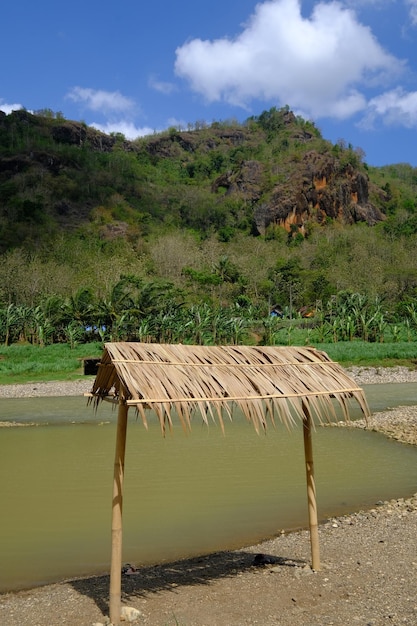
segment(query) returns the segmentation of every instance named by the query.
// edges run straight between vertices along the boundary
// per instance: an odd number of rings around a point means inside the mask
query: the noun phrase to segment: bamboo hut
[[[121,605],[122,530],[123,481],[128,409],[134,407],[147,428],[147,409],[153,409],[157,415],[163,435],[172,425],[174,419],[179,419],[185,431],[191,429],[192,420],[199,417],[206,423],[214,419],[224,430],[224,418],[232,418],[232,407],[237,405],[253,424],[256,432],[262,431],[279,420],[290,428],[300,421],[303,429],[312,566],[316,570],[320,569],[317,510],[313,460],[312,431],[315,425],[333,421],[336,416],[335,406],[341,407],[345,419],[349,421],[349,407],[352,399],[357,402],[366,419],[369,411],[364,393],[338,363],[331,361],[325,353],[309,347],[211,346],[199,346],[119,342],[106,344],[89,399],[95,405],[104,400],[118,404],[118,413],[113,488],[112,515],[112,543],[110,585],[110,621],[119,625]]]

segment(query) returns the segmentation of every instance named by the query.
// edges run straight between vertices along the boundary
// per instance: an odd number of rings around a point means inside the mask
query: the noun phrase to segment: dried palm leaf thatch
[[[335,418],[335,403],[341,407],[345,419],[349,420],[349,399],[355,399],[366,418],[369,414],[369,409],[363,392],[339,364],[330,360],[327,354],[310,347],[210,346],[199,346],[126,342],[106,343],[90,397],[97,405],[101,400],[110,398],[135,406],[146,427],[147,422],[145,409],[152,408],[157,414],[162,430],[172,425],[172,415],[177,415],[185,429],[191,429],[191,416],[197,410],[206,424],[210,418],[223,426],[223,415],[231,416],[232,406],[237,405],[258,431],[267,427],[267,416],[273,425],[276,417],[288,427],[305,418],[305,410],[319,422],[330,421]]]
[[[337,363],[331,361],[327,355],[312,348],[299,347],[197,346],[120,342],[106,344],[89,400],[97,405],[100,401],[109,399],[119,403],[113,483],[112,514],[112,551],[110,581],[110,618],[113,624],[119,624],[121,601],[122,515],[124,466],[128,406],[135,406],[147,427],[146,409],[153,408],[157,415],[164,434],[175,413],[186,430],[191,429],[191,416],[197,410],[206,424],[211,419],[220,423],[223,429],[223,413],[231,418],[233,405],[237,405],[253,424],[257,432],[267,427],[267,417],[273,425],[277,416],[288,428],[302,420],[305,456],[309,519],[313,569],[320,569],[319,544],[311,436],[314,419],[321,423],[325,420],[331,421],[335,416],[335,404],[341,406],[345,419],[349,419],[349,399],[355,399],[366,417],[370,414],[364,393]]]

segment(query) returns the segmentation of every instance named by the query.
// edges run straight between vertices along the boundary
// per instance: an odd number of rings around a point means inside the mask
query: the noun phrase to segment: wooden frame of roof
[[[315,423],[331,422],[336,417],[335,404],[341,407],[345,419],[349,421],[349,402],[354,398],[366,419],[370,414],[364,393],[338,363],[331,361],[325,353],[309,347],[227,346],[198,346],[126,342],[106,343],[89,399],[96,405],[104,400],[115,402],[119,407],[114,470],[112,516],[112,551],[110,581],[110,621],[119,625],[121,603],[122,515],[124,466],[128,410],[133,405],[147,428],[147,409],[152,408],[157,415],[163,434],[177,416],[185,430],[191,429],[193,418],[197,413],[205,423],[214,419],[224,430],[224,415],[232,419],[232,406],[236,404],[253,424],[256,431],[264,430],[278,419],[290,429],[299,419],[303,426],[310,536],[313,569],[320,570],[317,512],[311,432]]]

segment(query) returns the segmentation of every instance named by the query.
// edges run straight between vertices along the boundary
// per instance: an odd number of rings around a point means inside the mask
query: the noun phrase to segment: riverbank
[[[23,384],[0,385],[0,397],[11,398],[56,396],[77,396],[90,391],[94,380],[94,376],[87,376],[78,380],[70,381],[57,381],[39,382]],[[374,384],[417,382],[417,370],[411,370],[405,367],[382,368],[353,366],[346,370],[349,374],[359,385]]]
[[[136,608],[140,612],[136,623],[151,626],[235,626],[251,625],[270,626],[299,626],[348,625],[379,626],[417,623],[417,549],[417,494],[410,498],[377,503],[373,509],[323,521],[319,528],[322,568],[320,572],[314,572],[309,568],[310,558],[309,532],[305,531],[286,533],[258,545],[184,561],[139,569],[138,574],[123,577],[123,604]],[[9,626],[40,626],[65,624],[73,626],[90,626],[94,623],[104,623],[108,610],[109,578],[103,575],[0,596],[0,623]],[[401,440],[417,444],[417,407],[403,407],[373,415],[369,427]],[[45,383],[28,386],[0,386],[0,397],[19,397],[31,395],[78,395],[91,388],[92,379],[71,383]],[[369,368],[353,368],[348,371],[359,384],[406,382],[417,383],[417,372],[399,368],[388,370]],[[261,566],[253,565],[256,554],[266,555],[261,561]],[[355,427],[364,427],[364,423],[356,422]]]

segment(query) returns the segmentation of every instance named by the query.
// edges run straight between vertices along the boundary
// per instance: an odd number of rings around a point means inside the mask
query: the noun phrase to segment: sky
[[[65,118],[84,122],[107,133],[121,131],[129,140],[173,127],[185,130],[203,122],[236,120],[242,122],[271,108],[287,106],[297,115],[314,122],[325,138],[335,143],[341,140],[365,152],[364,160],[373,167],[401,162],[417,167],[417,0],[343,0],[338,2],[285,0],[117,0],[60,0],[5,2],[1,12],[0,110],[7,113],[23,107],[32,112],[44,109],[62,113]]]

